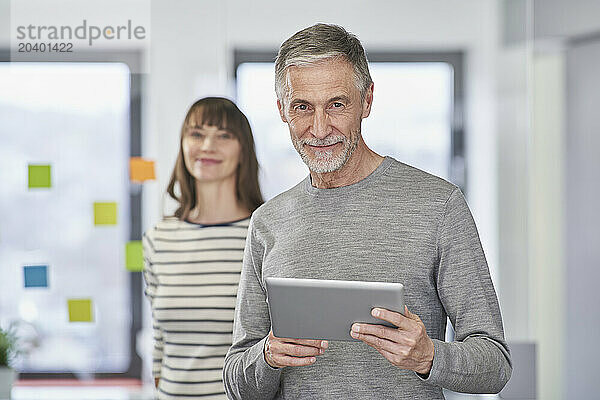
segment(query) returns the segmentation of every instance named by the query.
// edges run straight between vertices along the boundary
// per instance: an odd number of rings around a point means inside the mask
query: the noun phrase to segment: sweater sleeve
[[[151,305],[152,315],[153,343],[152,360],[152,375],[156,378],[160,378],[163,355],[163,340],[161,327],[154,317],[154,300],[158,284],[158,280],[154,272],[152,262],[154,251],[152,243],[149,237],[145,233],[142,238],[144,261],[144,272],[145,288],[144,293],[149,300]]]
[[[476,393],[498,393],[505,385],[512,373],[512,368],[509,350],[505,341],[501,316],[497,298],[475,224],[467,204],[460,190],[456,188],[448,199],[438,235],[438,248],[439,266],[437,274],[437,288],[439,297],[455,329],[455,342],[446,342],[434,339],[434,358],[432,368],[425,381],[457,392]]]
[[[226,355],[223,372],[223,380],[227,394],[230,399],[259,399],[264,400],[274,398],[279,388],[281,370],[273,368],[266,363],[263,351],[266,339],[271,328],[269,313],[266,297],[266,293],[261,280],[262,274],[262,262],[264,255],[264,247],[256,237],[256,227],[253,215],[249,227],[245,250],[241,278],[237,298],[234,321],[232,346]]]

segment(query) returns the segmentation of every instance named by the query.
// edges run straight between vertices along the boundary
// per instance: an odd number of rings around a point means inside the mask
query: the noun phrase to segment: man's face
[[[367,101],[362,102],[359,91],[355,84],[353,69],[349,62],[339,59],[333,59],[312,65],[289,67],[287,73],[288,96],[282,103],[278,100],[278,106],[282,120],[288,124],[292,141],[302,159],[312,172],[325,173],[336,171],[342,168],[351,157],[360,139],[361,120],[369,115],[372,96],[372,86],[366,96]]]

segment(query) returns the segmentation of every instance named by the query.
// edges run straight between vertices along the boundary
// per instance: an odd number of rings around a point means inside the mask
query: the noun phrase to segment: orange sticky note
[[[131,157],[130,160],[130,180],[138,182],[143,182],[147,180],[152,180],[156,179],[155,174],[154,161],[146,160],[140,157]]]

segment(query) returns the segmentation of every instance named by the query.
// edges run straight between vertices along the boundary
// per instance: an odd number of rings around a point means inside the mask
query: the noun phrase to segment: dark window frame
[[[130,71],[130,121],[130,157],[141,157],[142,144],[141,137],[143,74],[138,72],[141,68],[143,58],[143,54],[137,51],[85,52],[78,52],[69,54],[69,58],[65,60],[64,55],[51,53],[42,55],[43,58],[36,58],[35,54],[18,61],[11,61],[10,50],[0,49],[0,63],[37,62],[64,62],[123,63],[127,65]],[[143,281],[141,272],[127,272],[129,276],[130,310],[132,317],[129,335],[130,345],[130,361],[127,370],[123,372],[111,372],[93,373],[91,377],[100,379],[113,378],[130,378],[141,379],[142,373],[142,358],[136,353],[137,334],[142,328],[142,295]],[[142,240],[142,194],[141,185],[130,183],[130,227],[129,240]],[[78,374],[73,372],[28,372],[19,374],[19,379],[78,379]]]
[[[467,185],[466,175],[467,171],[465,152],[466,147],[464,122],[465,116],[464,64],[465,54],[462,50],[452,51],[406,52],[400,51],[371,51],[367,53],[368,62],[420,63],[444,62],[450,65],[453,70],[453,97],[451,129],[451,151],[450,164],[448,168],[448,179],[458,186],[466,193]],[[240,64],[255,62],[274,62],[278,51],[270,50],[255,50],[235,49],[233,56],[233,78],[237,81],[237,71]]]

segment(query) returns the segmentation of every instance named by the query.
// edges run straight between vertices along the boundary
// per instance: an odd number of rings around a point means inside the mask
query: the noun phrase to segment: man
[[[248,233],[237,303],[232,345],[225,359],[224,380],[228,397],[236,399],[443,399],[442,388],[463,392],[482,393],[499,392],[508,380],[512,370],[497,300],[473,219],[460,190],[450,183],[387,157],[380,156],[367,147],[361,135],[361,121],[369,115],[373,100],[373,86],[363,48],[358,39],[339,26],[318,24],[298,32],[282,44],[276,62],[276,90],[281,118],[288,125],[293,144],[311,173],[302,183],[262,205],[253,215]],[[394,324],[396,328],[365,324],[354,324],[350,334],[360,342],[333,342],[279,338],[273,335],[266,301],[265,278],[270,276],[301,278],[401,282],[405,287],[406,314],[374,308],[372,316]],[[447,315],[455,328],[455,343],[444,342]]]

